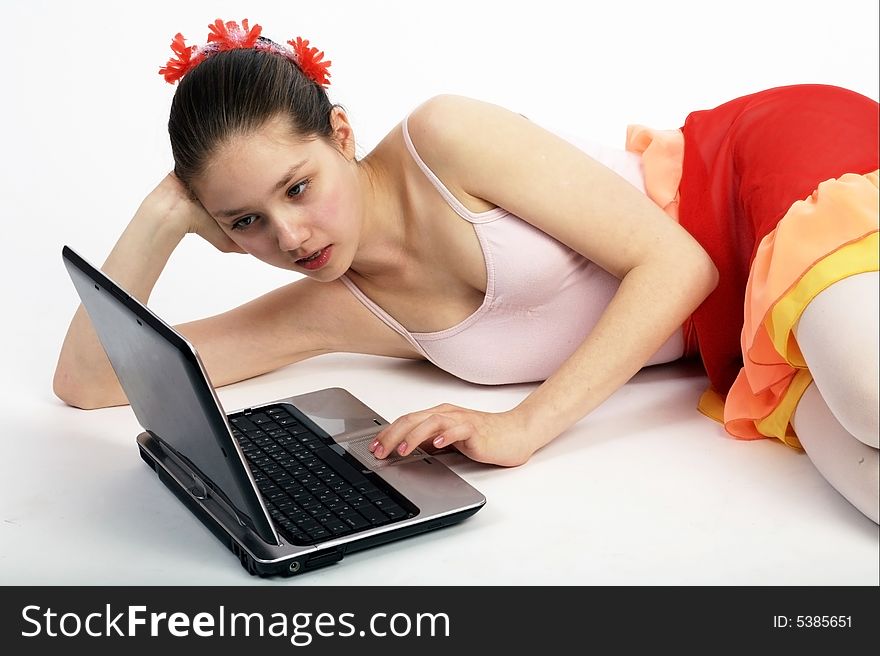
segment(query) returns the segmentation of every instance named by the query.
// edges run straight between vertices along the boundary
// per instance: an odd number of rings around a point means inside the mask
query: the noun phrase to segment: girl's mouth
[[[307,257],[297,260],[296,263],[306,269],[311,270],[316,270],[321,268],[326,265],[330,258],[332,250],[332,245],[330,245]]]

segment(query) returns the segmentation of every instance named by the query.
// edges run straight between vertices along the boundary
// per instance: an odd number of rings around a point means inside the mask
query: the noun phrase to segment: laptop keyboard
[[[401,499],[394,500],[391,489],[383,490],[283,407],[279,405],[263,407],[253,414],[230,416],[229,420],[275,525],[286,538],[295,544],[313,544],[397,521],[410,516]]]

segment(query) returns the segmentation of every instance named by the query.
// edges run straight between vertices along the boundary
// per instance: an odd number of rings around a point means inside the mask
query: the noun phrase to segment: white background
[[[878,5],[875,0],[698,2],[445,1],[441,2],[183,2],[117,3],[3,0],[4,38],[0,115],[3,319],[0,323],[4,454],[0,460],[0,583],[254,583],[234,559],[158,482],[139,460],[133,441],[139,429],[127,407],[85,413],[64,406],[51,393],[51,380],[61,341],[78,300],[60,260],[61,245],[68,244],[99,266],[143,198],[172,166],[165,125],[173,89],[157,73],[178,30],[192,43],[203,44],[213,18],[258,21],[272,40],[307,37],[333,61],[331,99],[348,108],[364,154],[413,107],[437,93],[459,93],[502,104],[542,123],[621,147],[627,123],[678,128],[687,114],[766,87],[798,83],[834,83],[878,99]],[[814,470],[805,456],[771,442],[737,443],[693,409],[706,380],[692,367],[676,365],[644,371],[594,414],[515,471],[486,468],[449,455],[446,461],[488,496],[488,506],[461,526],[349,557],[334,567],[293,580],[298,584],[385,583],[486,584],[878,584],[878,528],[840,498]],[[462,383],[424,364],[356,356],[326,356],[219,391],[228,409],[322,387],[345,386],[388,418],[445,401],[487,410],[506,409],[525,396],[532,386],[482,388]],[[151,299],[151,308],[172,324],[219,312],[289,281],[292,275],[243,256],[218,254],[196,237],[188,237],[172,258]]]

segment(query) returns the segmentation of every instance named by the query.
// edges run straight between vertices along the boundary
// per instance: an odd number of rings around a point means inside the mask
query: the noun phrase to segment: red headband
[[[293,49],[288,49],[260,36],[263,27],[256,25],[249,29],[248,19],[243,19],[241,27],[234,21],[224,22],[218,18],[209,27],[208,43],[201,47],[185,45],[185,39],[181,33],[176,34],[171,44],[171,48],[175,54],[159,72],[168,83],[174,84],[196,66],[207,58],[218,52],[241,48],[263,50],[284,56],[295,63],[309,79],[324,87],[329,85],[329,71],[330,61],[322,61],[324,53],[309,45],[309,41],[297,36],[295,40],[286,41]]]

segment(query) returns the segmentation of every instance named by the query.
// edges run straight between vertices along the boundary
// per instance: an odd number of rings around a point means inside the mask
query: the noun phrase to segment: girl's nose
[[[308,239],[308,232],[302,222],[291,217],[283,217],[276,222],[276,236],[279,248],[284,251],[295,251]]]

